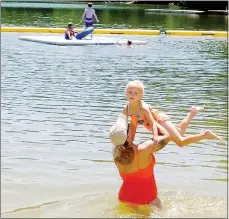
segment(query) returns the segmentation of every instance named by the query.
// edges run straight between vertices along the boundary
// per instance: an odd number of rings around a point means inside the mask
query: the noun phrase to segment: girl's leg
[[[220,140],[221,138],[213,133],[212,131],[205,131],[199,134],[194,135],[190,135],[186,137],[181,136],[181,135],[174,124],[170,121],[169,120],[167,121],[163,121],[161,124],[167,131],[171,137],[171,140],[177,144],[178,146],[183,147],[189,144],[198,142],[205,139],[211,139]]]
[[[185,118],[183,119],[177,127],[178,131],[180,132],[181,136],[183,136],[187,128],[192,120],[193,120],[194,116],[196,116],[197,113],[202,111],[205,109],[201,107],[192,106],[189,111]]]

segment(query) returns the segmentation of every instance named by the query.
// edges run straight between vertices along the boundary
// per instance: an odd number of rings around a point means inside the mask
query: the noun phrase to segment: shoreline
[[[180,14],[204,14],[202,15],[209,14],[226,15],[228,15],[228,10],[209,10],[205,11],[201,10],[182,9],[181,10],[173,9],[145,9],[145,12],[150,13],[163,13]]]
[[[203,9],[191,8],[186,6],[178,5],[174,5],[174,3],[166,1],[167,2],[157,2],[159,1],[154,2],[150,2],[132,1],[121,2],[119,1],[113,1],[107,0],[109,1],[96,1],[96,3],[107,4],[117,4],[130,5],[128,6],[141,4],[146,5],[154,5],[163,6],[167,5],[168,7],[167,9],[151,8],[153,9],[147,8],[143,10],[148,13],[161,13],[182,14],[193,14],[206,15],[210,14],[217,15],[223,15],[227,16],[228,14],[228,10],[216,9],[205,8]],[[16,0],[18,1],[12,0],[5,0],[1,1],[3,3],[46,3],[44,4],[51,3],[68,4],[72,4],[76,3],[79,4],[85,4],[86,2],[87,1],[67,0]]]
[[[163,30],[137,29],[111,29],[107,28],[109,29],[96,29],[94,30],[94,34],[108,34],[129,35],[158,35],[163,34],[167,35],[186,36],[205,36],[224,37],[228,37],[228,32],[226,31],[215,31],[185,30]],[[1,28],[1,32],[18,32],[39,33],[64,33],[65,29],[66,28],[55,28],[35,27],[8,27],[4,26]],[[82,29],[74,29],[78,32],[82,31]]]

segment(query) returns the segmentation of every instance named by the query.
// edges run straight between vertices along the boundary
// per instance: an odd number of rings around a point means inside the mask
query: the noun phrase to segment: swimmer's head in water
[[[128,46],[132,45],[132,41],[128,40],[127,43]]]
[[[92,7],[92,3],[88,3],[88,7],[91,8]]]

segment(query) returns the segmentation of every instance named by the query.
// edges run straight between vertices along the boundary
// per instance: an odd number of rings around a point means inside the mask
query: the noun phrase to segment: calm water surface
[[[223,137],[225,141],[203,141],[181,149],[172,143],[155,155],[157,162],[155,172],[160,196],[165,208],[159,212],[153,209],[150,216],[155,218],[172,217],[227,217],[227,122],[227,86],[228,82],[227,69],[227,42],[225,38],[200,37],[143,36],[106,36],[148,40],[147,46],[105,46],[65,47],[46,45],[18,40],[20,33],[2,33],[1,66],[2,73],[1,78],[2,155],[2,217],[127,217],[134,213],[126,210],[124,215],[118,205],[117,196],[121,181],[112,159],[111,153],[112,147],[108,138],[108,131],[126,103],[124,89],[129,80],[138,79],[143,81],[146,90],[144,100],[156,108],[168,113],[174,123],[179,123],[191,105],[204,105],[206,110],[196,116],[188,129],[187,134],[198,133],[209,128]],[[150,133],[141,127],[137,129],[136,143],[149,139]]]
[[[145,5],[107,4],[100,4],[98,3],[93,6],[100,21],[97,28],[133,28],[156,29],[166,29],[209,30],[219,30],[228,31],[228,16],[216,15],[176,14],[144,12],[146,8],[157,8],[182,9],[177,6],[157,5],[151,5],[143,4]],[[76,27],[84,27],[79,24],[86,4],[79,4],[71,3],[73,4],[53,3],[31,3],[3,2],[1,3],[1,18],[2,26],[27,26],[50,27],[66,27],[67,23],[70,21],[74,23]]]

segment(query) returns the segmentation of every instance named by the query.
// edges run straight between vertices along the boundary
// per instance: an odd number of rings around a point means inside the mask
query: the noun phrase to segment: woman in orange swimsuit
[[[183,147],[189,144],[198,142],[205,139],[209,139],[220,140],[221,138],[209,130],[207,130],[199,134],[184,136],[184,134],[189,124],[193,118],[199,111],[203,111],[203,108],[199,107],[192,107],[187,115],[181,122],[177,127],[171,122],[169,117],[165,114],[158,111],[154,109],[144,102],[142,100],[143,95],[144,91],[144,86],[140,81],[134,80],[136,81],[131,81],[127,84],[126,91],[126,95],[129,103],[127,105],[124,109],[123,112],[124,115],[131,117],[131,122],[134,126],[143,125],[153,133],[155,145],[158,143],[158,139],[159,131],[157,127],[157,123],[164,127],[171,137],[171,140],[177,144],[178,146]],[[130,133],[129,136],[128,142],[132,144],[134,137],[135,133]]]
[[[133,205],[146,205],[150,204],[154,205],[159,208],[161,208],[161,203],[157,193],[157,187],[154,175],[155,156],[152,154],[160,150],[167,145],[170,140],[170,137],[166,131],[161,126],[161,130],[164,136],[159,136],[157,145],[151,139],[145,142],[138,145],[132,144],[126,146],[126,144],[115,146],[113,153],[114,161],[119,171],[119,173],[123,181],[123,183],[120,189],[118,197],[120,202],[129,203]],[[130,129],[135,128],[135,127],[130,126]]]

